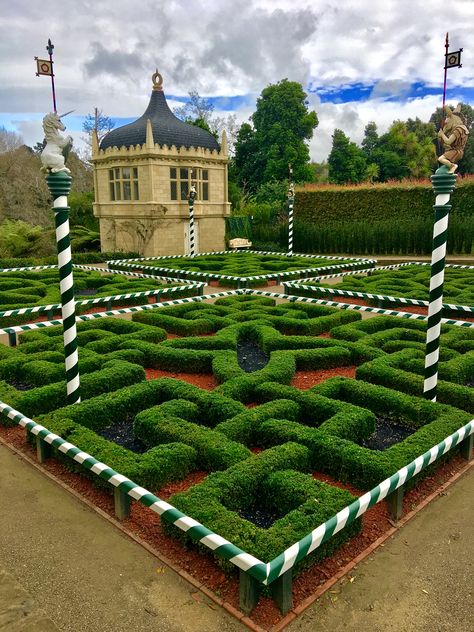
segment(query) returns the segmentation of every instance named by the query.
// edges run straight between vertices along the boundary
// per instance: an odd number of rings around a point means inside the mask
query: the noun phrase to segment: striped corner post
[[[70,191],[72,178],[65,172],[49,173],[46,179],[53,201],[53,209],[55,217],[56,237],[58,253],[58,263],[60,282],[61,310],[62,314],[67,388],[67,400],[68,404],[80,403],[80,383],[78,361],[76,318],[69,225],[69,208],[67,204],[67,196]]]
[[[438,367],[439,353],[439,344],[443,303],[443,293],[446,247],[448,231],[449,213],[451,209],[450,196],[454,189],[457,175],[449,172],[445,165],[439,167],[431,179],[436,198],[434,208],[435,214],[433,236],[429,297],[428,320],[426,342],[423,397],[436,402],[437,390]]]
[[[288,193],[288,255],[293,255],[293,219],[294,199],[294,183],[290,182]]]
[[[193,183],[190,189],[188,198],[189,212],[189,239],[190,255],[194,257],[196,253],[195,244],[195,239],[194,216],[194,202],[196,195],[196,189]]]

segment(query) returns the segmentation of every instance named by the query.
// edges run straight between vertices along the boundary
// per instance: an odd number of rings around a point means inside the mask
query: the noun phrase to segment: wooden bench
[[[235,238],[229,241],[229,247],[232,249],[247,249],[251,247],[253,243],[246,239],[242,238]]]

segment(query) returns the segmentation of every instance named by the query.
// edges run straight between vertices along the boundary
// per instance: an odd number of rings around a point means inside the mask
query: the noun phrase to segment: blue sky
[[[59,111],[76,110],[64,120],[78,147],[83,145],[81,129],[83,118],[97,106],[120,126],[139,117],[147,106],[151,88],[151,75],[157,65],[163,75],[165,92],[172,108],[181,105],[190,89],[212,100],[216,115],[236,114],[238,121],[247,121],[264,86],[286,78],[301,82],[308,92],[308,106],[318,113],[319,125],[309,146],[314,160],[324,160],[330,151],[333,128],[342,128],[355,142],[361,142],[365,125],[373,119],[383,133],[395,119],[420,118],[425,121],[441,102],[445,31],[450,29],[450,51],[463,47],[463,68],[448,70],[448,102],[461,100],[474,105],[474,46],[470,47],[474,17],[474,2],[433,0],[427,5],[425,0],[343,0],[210,0],[140,0],[140,10],[127,0],[114,0],[112,12],[110,2],[93,3],[89,0],[45,0],[41,3],[18,0],[3,7],[0,17],[0,52],[3,62],[0,68],[0,124],[21,134],[28,145],[42,138],[41,118],[51,108],[49,78],[35,78],[34,55],[45,56],[45,44],[49,36],[55,45],[55,66]]]

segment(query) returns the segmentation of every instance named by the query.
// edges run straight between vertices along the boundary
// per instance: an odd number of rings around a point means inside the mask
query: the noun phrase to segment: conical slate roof
[[[146,134],[147,118],[151,121],[154,142],[160,145],[192,147],[199,147],[219,151],[219,144],[212,134],[196,126],[185,123],[177,118],[169,108],[162,87],[162,79],[157,71],[153,76],[154,84],[149,104],[143,115],[134,122],[115,129],[108,133],[102,140],[100,144],[100,150],[115,146],[119,148],[123,146],[127,147],[146,144]],[[159,82],[155,83],[158,76]]]

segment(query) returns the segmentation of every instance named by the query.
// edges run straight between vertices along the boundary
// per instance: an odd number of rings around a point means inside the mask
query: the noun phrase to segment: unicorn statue
[[[46,143],[41,155],[42,171],[54,173],[63,172],[70,173],[70,170],[64,165],[73,141],[71,136],[63,136],[58,132],[67,129],[62,122],[60,116],[56,113],[49,113],[43,119],[43,127]]]

